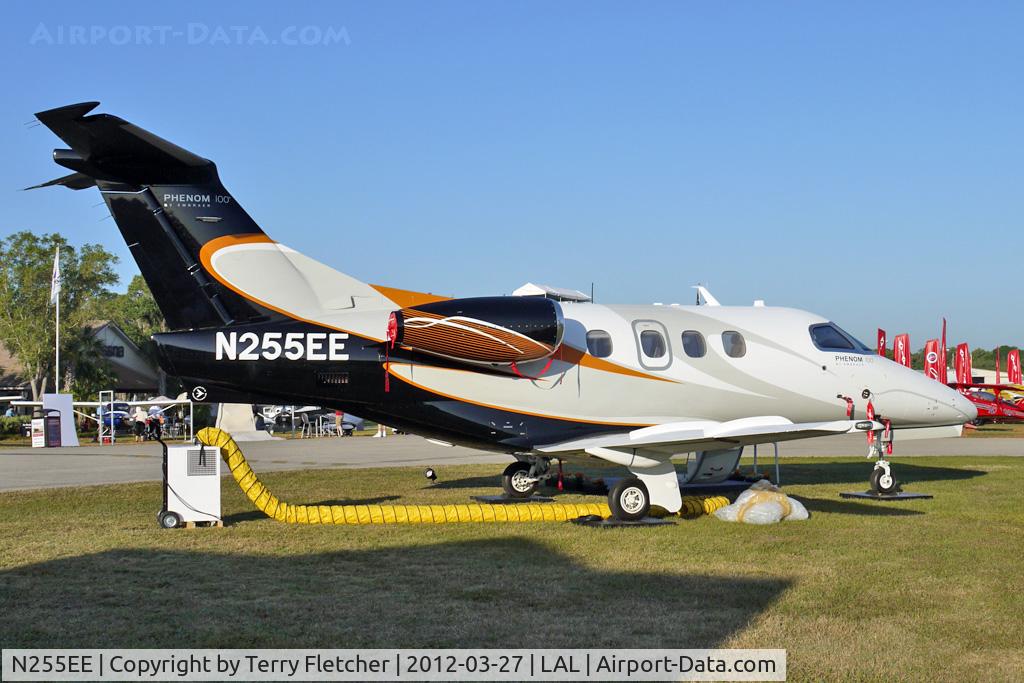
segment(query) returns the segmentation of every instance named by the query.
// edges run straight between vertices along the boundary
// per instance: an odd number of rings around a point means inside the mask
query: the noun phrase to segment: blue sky
[[[37,111],[85,99],[217,162],[224,184],[272,237],[363,280],[460,296],[507,293],[527,280],[587,290],[594,281],[598,301],[608,303],[691,302],[691,284],[705,282],[722,302],[748,304],[756,298],[819,312],[871,343],[876,325],[911,333],[914,348],[938,333],[941,315],[950,320],[950,340],[981,346],[1024,343],[1020,298],[1021,218],[1024,214],[1024,53],[1022,4],[753,2],[589,3],[124,3],[47,2],[6,7],[0,63],[5,85],[0,134],[6,161],[0,169],[4,200],[0,232],[59,230],[74,242],[99,241],[121,256],[125,284],[136,268],[95,191],[14,190],[61,174],[48,155],[59,143],[45,128],[22,125]],[[70,43],[75,25],[87,37]]]

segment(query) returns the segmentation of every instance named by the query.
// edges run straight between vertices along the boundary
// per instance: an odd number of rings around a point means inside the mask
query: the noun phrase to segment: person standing
[[[159,406],[153,405],[149,409],[148,414],[149,432],[150,438],[159,439],[161,435],[162,416],[162,412]]]
[[[141,406],[136,406],[133,416],[133,431],[136,443],[144,441],[144,435],[148,414],[143,410]]]

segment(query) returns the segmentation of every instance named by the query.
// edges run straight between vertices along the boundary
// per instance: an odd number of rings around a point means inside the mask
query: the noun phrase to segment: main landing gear
[[[618,520],[627,521],[637,521],[643,519],[649,514],[651,505],[649,492],[645,484],[638,477],[628,477],[620,480],[614,485],[609,493],[609,506],[613,516]]]
[[[504,469],[502,480],[502,487],[506,495],[512,498],[527,498],[533,495],[541,481],[547,480],[552,476],[550,472],[550,460],[546,458],[538,458],[532,457],[527,460],[517,460]]]
[[[678,478],[671,460],[660,462],[637,456],[629,456],[634,460],[644,460],[643,464],[637,469],[629,467],[631,475],[617,481],[611,488],[608,494],[609,507],[613,518],[621,522],[636,522],[648,518],[653,504],[671,513],[677,512],[683,507]],[[506,497],[520,499],[530,498],[541,483],[559,477],[559,473],[551,467],[551,458],[524,455],[503,470],[502,485]],[[600,449],[605,452],[592,454],[616,462],[611,456],[623,457],[621,453]]]
[[[505,468],[502,478],[502,486],[504,491],[509,497],[518,498],[526,498],[532,495],[537,488],[538,480],[530,476],[531,463],[520,461],[515,461]]]

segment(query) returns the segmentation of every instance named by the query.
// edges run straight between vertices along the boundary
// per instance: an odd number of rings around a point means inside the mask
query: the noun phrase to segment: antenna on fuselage
[[[702,298],[704,305],[711,306],[720,306],[719,301],[704,287],[699,283],[692,287],[697,290],[696,305],[701,305]]]

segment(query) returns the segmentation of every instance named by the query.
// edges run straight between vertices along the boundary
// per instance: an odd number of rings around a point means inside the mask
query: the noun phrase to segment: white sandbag
[[[804,505],[799,501],[791,497],[788,498],[791,507],[791,511],[789,515],[785,517],[785,521],[800,521],[807,520],[810,516],[808,511]]]
[[[781,501],[777,498],[778,494],[771,494],[773,498],[769,499],[763,494],[759,494],[757,499],[749,502],[745,509],[741,507],[737,516],[737,520],[748,524],[762,525],[778,523],[784,518],[786,511]]]
[[[806,520],[810,516],[805,507],[798,501],[787,496],[767,480],[761,480],[740,494],[734,503],[716,511],[715,516],[724,521],[738,521],[750,524],[772,524],[784,520]]]
[[[736,522],[738,507],[735,503],[721,508],[713,513],[718,519],[729,522]]]

